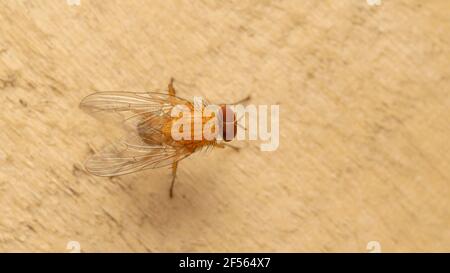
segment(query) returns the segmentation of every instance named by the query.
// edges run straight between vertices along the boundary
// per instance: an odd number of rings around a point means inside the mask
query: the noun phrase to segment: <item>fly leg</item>
[[[175,96],[176,92],[173,86],[174,80],[173,76],[170,80],[169,84],[168,85],[168,92],[170,96]]]
[[[173,76],[170,80],[169,84],[168,85],[168,91],[170,98],[169,96],[169,101],[173,104],[177,103],[176,102],[176,100],[175,96],[176,92],[173,84],[174,83],[174,79]]]
[[[238,152],[238,150],[239,152],[241,148],[233,145],[232,144],[224,143],[224,146],[232,148],[233,150]]]
[[[217,144],[214,146],[221,148],[229,147],[236,151],[240,151],[241,148],[227,143],[219,143],[221,144]]]
[[[170,198],[173,198],[173,190],[176,177],[177,167],[178,166],[178,162],[174,162],[173,164],[172,162],[172,179],[170,188],[169,193]]]
[[[231,104],[234,105],[248,102],[251,98],[251,97],[249,94],[248,96],[234,103]]]
[[[218,104],[221,105],[236,105],[248,102],[250,99],[251,101],[251,95],[248,95],[248,96],[233,103],[228,103]]]

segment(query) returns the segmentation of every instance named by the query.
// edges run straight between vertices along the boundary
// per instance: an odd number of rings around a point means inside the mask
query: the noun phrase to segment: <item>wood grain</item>
[[[0,213],[0,251],[48,251],[65,252],[68,241],[78,241],[85,252],[114,251],[136,252],[141,251],[312,251],[324,252],[347,251],[365,252],[368,241],[379,241],[382,251],[450,251],[450,94],[450,2],[446,0],[418,1],[382,1],[380,6],[369,6],[366,1],[257,1],[81,1],[79,5],[70,5],[64,0],[21,1],[5,0],[0,3]],[[111,138],[113,127],[80,111],[78,104],[83,97],[96,90],[153,90],[166,87],[171,76],[177,79],[178,94],[187,97],[202,95],[214,102],[233,102],[251,93],[253,104],[280,104],[280,148],[274,152],[260,152],[258,142],[246,142],[240,152],[221,150],[196,155],[180,164],[174,199],[169,200],[170,169],[148,171],[111,179],[90,176],[83,171],[82,163],[92,150],[99,149]]]

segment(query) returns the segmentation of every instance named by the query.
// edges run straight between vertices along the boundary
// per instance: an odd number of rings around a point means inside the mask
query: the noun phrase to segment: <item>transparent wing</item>
[[[121,175],[143,170],[168,166],[190,155],[195,151],[195,147],[178,143],[167,136],[168,126],[172,119],[170,115],[173,108],[178,105],[185,105],[191,109],[194,104],[184,99],[166,94],[151,92],[133,92],[107,91],[92,94],[84,98],[80,104],[80,108],[89,112],[117,112],[125,114],[124,123],[128,133],[127,137],[107,147],[103,150],[89,158],[85,163],[85,167],[90,173],[100,176],[112,176]]]
[[[170,114],[174,106],[184,105],[190,108],[194,107],[192,103],[185,99],[167,94],[151,92],[104,91],[106,92],[99,92],[89,95],[82,100],[79,107],[89,113],[95,114],[97,112],[108,112],[121,113],[124,127],[128,130],[135,128],[149,130],[153,130],[153,136],[158,133],[162,134],[161,130],[167,122],[171,120]]]
[[[170,113],[173,107],[177,105],[185,105],[192,107],[191,103],[184,99],[166,94],[151,92],[146,93],[132,92],[106,91],[108,92],[98,92],[85,97],[80,104],[80,108],[89,112],[119,112],[125,114],[124,123],[128,133],[127,137],[107,147],[100,152],[94,155],[85,162],[85,167],[90,173],[100,176],[112,176],[121,175],[147,169],[157,168],[167,166],[192,154],[193,150],[178,144],[170,139],[167,139],[167,135],[163,132],[165,127],[171,120]]]
[[[169,114],[174,105],[190,105],[191,103],[184,99],[166,94],[153,92],[133,92],[111,91],[107,91],[105,92],[99,92],[89,95],[82,100],[80,104],[80,108],[89,112],[96,112],[100,111],[113,112],[146,113],[157,115],[165,115]]]
[[[158,168],[171,165],[173,163],[183,159],[191,154],[192,151],[182,146],[173,146],[161,144],[148,144],[138,134],[132,133],[125,138],[108,146],[103,150],[90,157],[85,163],[86,170],[95,175],[100,176],[114,176],[126,174],[148,169]]]

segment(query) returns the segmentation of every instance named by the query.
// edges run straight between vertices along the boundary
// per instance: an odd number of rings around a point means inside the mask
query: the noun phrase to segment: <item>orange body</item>
[[[87,170],[94,175],[103,176],[112,176],[121,175],[147,169],[171,166],[173,177],[170,192],[171,197],[178,162],[204,147],[225,147],[219,143],[219,132],[223,133],[220,138],[227,142],[232,140],[236,135],[237,126],[236,115],[229,106],[221,105],[218,113],[209,117],[201,115],[201,119],[194,118],[194,111],[198,111],[192,102],[175,96],[175,91],[172,80],[169,85],[168,94],[147,92],[100,92],[89,95],[80,103],[80,107],[91,112],[101,111],[110,112],[119,112],[129,116],[124,118],[127,129],[128,135],[124,138],[94,155],[87,160],[85,164]],[[192,118],[189,122],[191,129],[191,136],[195,136],[195,129],[202,129],[212,119],[216,119],[219,128],[212,127],[213,138],[205,138],[202,130],[199,140],[194,138],[176,140],[172,136],[172,129],[174,125],[180,118],[171,116],[171,112],[177,105],[187,106],[191,113]],[[201,105],[201,113],[205,110],[206,105]]]

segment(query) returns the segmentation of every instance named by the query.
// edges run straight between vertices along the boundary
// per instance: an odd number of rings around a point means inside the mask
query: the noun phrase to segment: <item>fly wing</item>
[[[174,96],[166,94],[154,92],[133,92],[111,91],[104,92],[99,92],[89,95],[82,100],[79,107],[89,112],[96,112],[100,111],[111,112],[123,112],[127,114],[145,113],[158,116],[163,115],[169,115],[172,108],[176,105],[188,105],[191,103],[184,99]]]
[[[85,97],[80,104],[80,108],[88,112],[119,112],[125,114],[124,121],[128,133],[127,137],[115,143],[110,145],[103,150],[89,158],[85,163],[85,167],[90,173],[100,176],[113,176],[125,174],[143,170],[168,166],[190,155],[194,150],[176,144],[175,142],[166,140],[166,136],[163,132],[164,127],[171,119],[170,112],[177,105],[182,105],[193,106],[190,102],[184,99],[166,94],[151,92],[146,93],[134,92],[128,92],[108,91],[106,92],[98,92]]]
[[[99,92],[89,95],[82,100],[79,107],[89,113],[104,112],[121,113],[123,124],[126,130],[133,130],[137,129],[142,132],[144,131],[151,131],[151,135],[153,139],[161,139],[163,134],[162,130],[165,125],[172,119],[170,115],[172,110],[176,106],[186,106],[193,109],[192,103],[185,99],[167,94],[152,92],[132,92],[110,91]]]
[[[192,151],[182,146],[173,146],[161,144],[147,144],[140,136],[133,132],[123,139],[108,146],[103,150],[90,157],[85,163],[86,170],[93,174],[99,176],[114,176],[126,174],[147,169],[160,168],[160,167],[169,166],[175,162],[179,161],[192,154]]]

